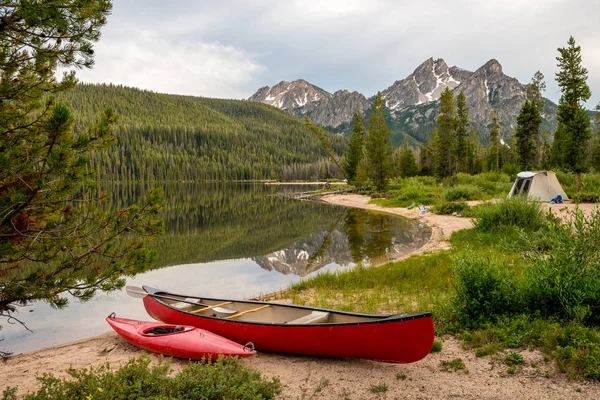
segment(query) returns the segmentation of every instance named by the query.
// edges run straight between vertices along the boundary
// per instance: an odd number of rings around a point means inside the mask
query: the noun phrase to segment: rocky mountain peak
[[[306,115],[315,123],[334,128],[353,119],[352,118],[354,109],[359,104],[363,112],[371,106],[365,96],[355,91],[339,90],[332,94],[303,79],[299,79],[291,82],[283,81],[272,87],[267,86],[260,89],[248,99],[252,101],[259,101],[287,111],[299,117]]]
[[[443,59],[437,59],[429,58],[417,67],[411,75],[404,79],[396,82],[391,86],[383,91],[382,95],[386,102],[386,106],[393,111],[398,111],[410,106],[430,103],[438,100],[442,92],[448,87],[452,89],[458,86],[463,75],[458,69],[451,70]]]
[[[489,75],[490,75],[503,72],[501,64],[495,59],[490,59],[487,63],[483,65],[480,69],[484,71]]]

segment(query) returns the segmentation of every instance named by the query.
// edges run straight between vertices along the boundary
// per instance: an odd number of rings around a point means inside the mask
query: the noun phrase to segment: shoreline
[[[463,349],[460,341],[452,337],[444,337],[442,352],[430,354],[421,361],[411,364],[390,364],[354,359],[334,359],[260,352],[257,356],[242,360],[243,365],[258,370],[266,377],[280,377],[282,385],[281,399],[315,398],[330,399],[370,399],[393,398],[430,399],[450,398],[479,399],[516,398],[523,399],[564,399],[574,397],[578,399],[596,399],[600,390],[600,383],[571,382],[562,374],[557,373],[552,363],[546,362],[539,351],[522,350],[521,354],[528,362],[528,366],[519,370],[513,375],[508,373],[505,366],[490,357],[476,358],[473,351]],[[18,396],[22,396],[38,387],[35,376],[44,373],[51,373],[59,377],[67,377],[65,370],[69,367],[80,368],[100,365],[108,362],[114,367],[127,362],[129,358],[141,355],[142,351],[131,345],[113,332],[59,345],[17,354],[0,364],[0,375],[4,378],[0,391],[9,386],[19,386]],[[321,199],[327,203],[385,212],[423,221],[431,227],[432,235],[428,243],[400,259],[427,252],[448,249],[451,245],[446,241],[454,231],[472,227],[471,218],[438,215],[429,213],[421,214],[401,208],[385,208],[369,203],[369,197],[354,194],[324,195]],[[460,357],[466,365],[466,371],[444,372],[439,363],[449,361]],[[370,392],[372,386],[386,384],[388,391],[383,394]],[[175,359],[170,363],[175,371],[186,365],[188,361]],[[539,366],[536,370],[529,365],[533,362]],[[158,356],[150,354],[152,360],[158,360]]]

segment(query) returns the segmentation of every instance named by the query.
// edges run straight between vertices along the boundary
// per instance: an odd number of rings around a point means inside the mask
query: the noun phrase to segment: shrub
[[[436,213],[441,214],[450,215],[456,212],[462,215],[470,215],[470,208],[465,201],[460,202],[456,201],[454,202],[442,202],[437,205],[434,210]]]
[[[267,381],[262,379],[259,373],[243,367],[237,358],[221,357],[216,362],[200,363],[192,363],[174,376],[170,376],[170,364],[164,362],[151,366],[149,357],[143,356],[139,358],[131,358],[128,364],[115,371],[111,370],[109,364],[94,368],[78,370],[68,369],[71,379],[60,379],[46,374],[38,378],[42,385],[37,393],[28,394],[24,399],[31,400],[72,399],[131,399],[136,398],[161,399],[273,399],[280,391],[280,384],[277,378]],[[16,400],[15,388],[9,388],[4,391],[3,400]]]
[[[529,202],[524,198],[520,196],[515,196],[495,203],[485,203],[474,208],[473,212],[475,216],[474,225],[477,230],[484,232],[497,232],[505,230],[512,227],[522,228],[528,230],[537,230],[545,225],[547,219],[540,205],[535,202]]]
[[[555,315],[568,319],[596,325],[600,323],[600,251],[600,209],[596,208],[588,218],[580,209],[573,210],[572,217],[567,224],[555,220],[551,222],[550,229],[548,235],[552,238],[553,246],[546,254],[532,254],[532,266],[526,271],[529,283],[527,296],[532,310],[538,310],[545,316]]]
[[[454,302],[455,313],[464,327],[476,327],[488,322],[492,322],[501,316],[519,309],[522,305],[520,299],[520,291],[515,277],[502,262],[481,257],[472,253],[466,253],[462,259],[457,260],[454,270],[456,295]]]
[[[442,348],[442,342],[439,340],[434,340],[431,351],[429,352],[434,353],[441,352]]]
[[[575,203],[596,203],[600,201],[600,193],[596,192],[580,192],[573,195],[572,194],[571,200]]]
[[[521,365],[525,362],[523,358],[520,354],[515,352],[511,352],[511,353],[506,354],[503,361],[508,366],[512,366]]]
[[[458,185],[447,189],[443,192],[443,197],[446,201],[450,202],[460,200],[470,200],[477,199],[481,196],[482,192],[480,188],[474,185],[468,184],[464,184]]]

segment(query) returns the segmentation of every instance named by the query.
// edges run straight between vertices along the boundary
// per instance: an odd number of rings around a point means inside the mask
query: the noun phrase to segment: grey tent
[[[568,200],[568,198],[557,178],[555,173],[550,171],[538,171],[534,172],[526,171],[518,174],[509,194],[508,197],[520,194],[527,194],[528,200],[549,201],[556,197],[557,195],[561,195],[564,200]]]

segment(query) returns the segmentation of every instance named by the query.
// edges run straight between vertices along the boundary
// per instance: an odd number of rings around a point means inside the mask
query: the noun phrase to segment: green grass
[[[455,358],[457,359],[449,360],[442,360],[440,363],[442,367],[442,370],[446,372],[455,372],[461,370],[466,370],[466,366],[461,358]]]
[[[388,391],[388,385],[385,383],[380,383],[382,384],[377,384],[371,385],[370,390],[371,393],[384,393]]]
[[[445,214],[457,212],[463,215],[470,215],[469,208],[462,202],[473,200],[487,200],[506,197],[514,181],[514,177],[501,173],[484,173],[476,175],[457,174],[456,185],[451,186],[449,181],[442,181],[432,177],[425,176],[406,178],[396,178],[390,185],[388,194],[379,194],[373,202],[386,207],[406,207],[413,203],[434,206],[433,212]]]

